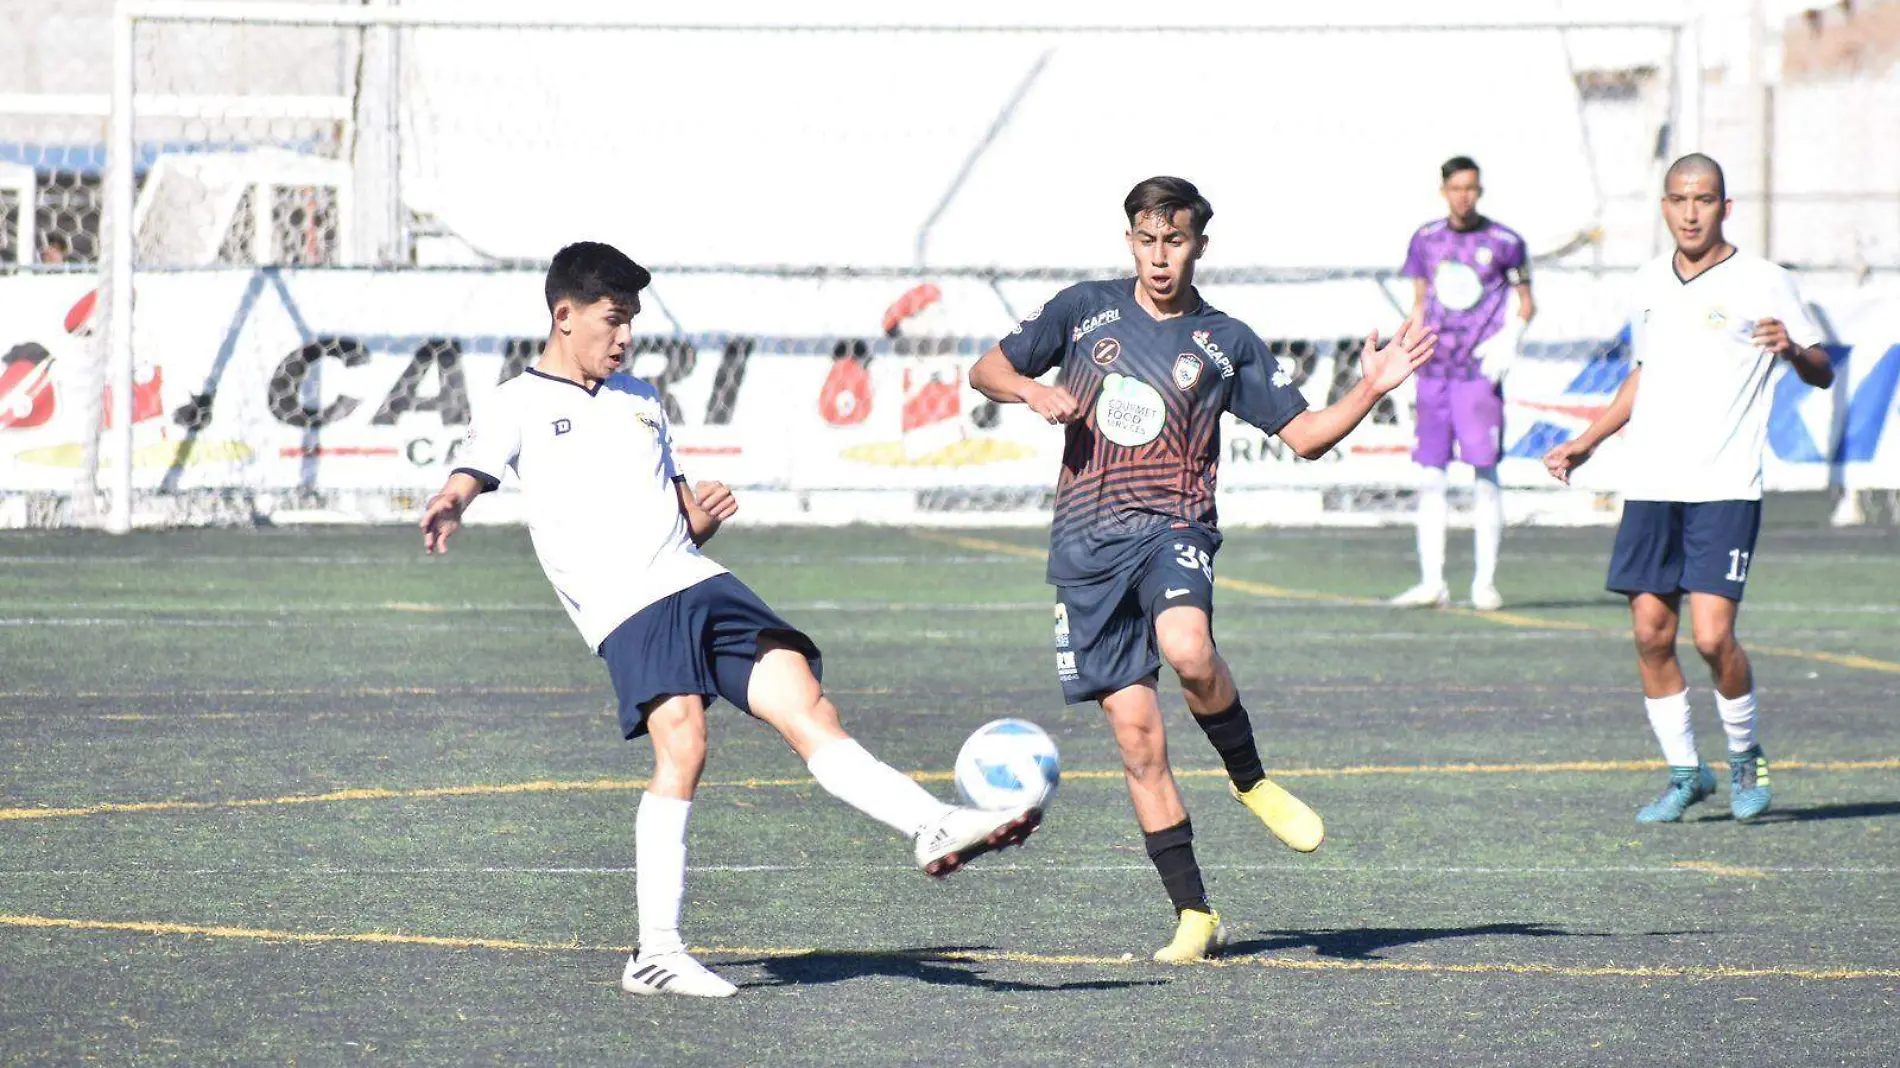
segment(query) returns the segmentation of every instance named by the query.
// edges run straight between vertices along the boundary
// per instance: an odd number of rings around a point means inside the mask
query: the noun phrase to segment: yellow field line
[[[1721,966],[1579,966],[1501,962],[1441,963],[1379,960],[1340,960],[1254,956],[1240,956],[1208,961],[1204,966],[1314,972],[1363,972],[1418,974],[1547,976],[1551,977],[1715,980],[1776,978],[1809,981],[1900,980],[1900,969],[1783,967],[1736,968]],[[634,947],[378,932],[303,932],[218,925],[198,925],[167,922],[90,920],[32,915],[0,914],[0,926],[28,929],[86,931],[306,944],[347,943],[534,952],[631,953]],[[694,947],[691,952],[709,957],[785,959],[816,955],[977,963],[1005,963],[1063,967],[1154,967],[1147,961],[1105,955],[966,950],[940,951],[837,951],[806,947]]]
[[[1585,623],[1505,612],[1486,612],[1464,607],[1447,607],[1436,611],[1497,625],[1527,629],[1567,631],[1617,637],[1626,635],[1623,630],[1597,627]],[[1222,576],[1214,580],[1217,587],[1269,598],[1301,600],[1357,606],[1377,606],[1384,603],[1380,600],[1321,591],[1287,588]],[[1753,652],[1885,673],[1900,674],[1900,663],[1854,654],[1841,654],[1776,646],[1751,645],[1746,646]],[[1046,559],[1046,551],[990,539],[923,531],[912,531],[914,537],[968,549],[1032,559]]]
[[[1758,869],[1732,866],[1706,861],[1677,861],[1672,866],[1680,869],[1704,872],[1710,874],[1733,877],[1757,879],[1765,879],[1770,877],[1768,873]]]
[[[357,801],[432,799],[539,793],[629,792],[646,789],[646,779],[597,779],[593,780],[547,780],[402,789],[382,788],[349,788],[324,793],[212,801],[168,800],[137,802],[107,802],[75,807],[17,807],[0,809],[0,822],[130,813],[174,812],[258,808]],[[1656,771],[1665,767],[1659,760],[1636,761],[1579,761],[1506,764],[1396,765],[1358,765],[1333,768],[1277,768],[1268,770],[1277,778],[1326,778],[1368,776],[1587,773]],[[1777,760],[1775,770],[1855,771],[1900,769],[1900,757],[1850,761]],[[749,789],[815,786],[810,776],[704,782],[699,786],[711,789]],[[1121,780],[1121,770],[1079,769],[1062,773],[1065,780]],[[919,782],[949,782],[954,773],[947,770],[921,770],[908,773]],[[1225,769],[1177,769],[1177,779],[1226,777]]]

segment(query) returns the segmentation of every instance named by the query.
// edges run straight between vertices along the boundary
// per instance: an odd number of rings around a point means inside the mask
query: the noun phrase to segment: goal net
[[[1252,325],[1316,407],[1351,388],[1362,337],[1392,331],[1413,299],[1396,270],[1415,227],[1442,214],[1437,165],[1460,153],[1482,163],[1486,210],[1527,237],[1540,310],[1507,391],[1505,482],[1514,522],[1591,523],[1614,515],[1614,446],[1568,491],[1549,481],[1538,458],[1604,405],[1627,371],[1615,283],[1661,247],[1653,194],[1666,154],[1695,146],[1697,93],[1684,91],[1684,35],[1675,24],[1318,25],[1232,7],[1169,27],[1065,10],[1032,25],[888,25],[856,6],[794,26],[765,4],[664,16],[606,5],[304,4],[130,0],[115,7],[89,123],[101,147],[85,162],[0,162],[0,252],[23,265],[4,285],[10,350],[0,384],[0,525],[322,521],[408,518],[453,467],[463,434],[499,383],[533,363],[547,328],[540,276],[553,250],[581,238],[612,242],[654,269],[630,369],[662,389],[688,473],[741,487],[751,518],[782,522],[1031,523],[1046,521],[1062,440],[1030,412],[988,403],[964,379],[971,361],[1068,283],[1128,273],[1120,200],[1137,180],[1169,172],[1193,179],[1218,208],[1200,284],[1209,301]],[[1412,403],[1402,389],[1332,455],[1310,463],[1240,422],[1226,424],[1219,475],[1224,522],[1375,523],[1410,514]],[[49,270],[21,252],[44,237],[25,216],[51,220],[82,263]],[[90,212],[34,213],[46,187],[89,192]],[[17,116],[0,115],[0,143],[30,143]],[[508,519],[516,506],[507,482],[482,513]]]

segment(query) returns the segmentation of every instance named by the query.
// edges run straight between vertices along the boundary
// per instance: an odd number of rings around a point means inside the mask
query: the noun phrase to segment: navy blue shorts
[[[1213,558],[1218,546],[1218,538],[1200,527],[1167,530],[1127,572],[1093,584],[1057,587],[1054,629],[1057,673],[1067,704],[1098,699],[1158,674],[1162,662],[1155,638],[1153,618],[1165,609],[1188,604],[1203,609],[1212,619]]]
[[[1694,503],[1650,501],[1625,501],[1605,587],[1614,592],[1668,595],[1685,591],[1713,594],[1741,602],[1760,525],[1760,500],[1731,500]]]
[[[805,654],[815,676],[822,678],[822,660],[815,643],[780,617],[736,577],[722,573],[666,597],[630,617],[611,633],[600,648],[617,694],[619,725],[628,740],[647,733],[647,706],[661,698],[684,694],[700,694],[710,706],[720,696],[749,714],[748,687],[762,639],[770,637]]]

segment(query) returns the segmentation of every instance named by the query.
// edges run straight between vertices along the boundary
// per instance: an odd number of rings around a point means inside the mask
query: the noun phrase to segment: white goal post
[[[1436,213],[1437,162],[1456,153],[1480,158],[1495,207],[1539,252],[1540,323],[1515,381],[1514,520],[1598,522],[1615,503],[1607,493],[1542,489],[1528,456],[1616,383],[1618,348],[1607,293],[1617,274],[1653,252],[1657,136],[1694,146],[1701,118],[1695,37],[1676,14],[1567,23],[1515,17],[1421,25],[1392,7],[1354,17],[1312,7],[1301,17],[1223,4],[1160,28],[1135,4],[1058,5],[1016,25],[1003,5],[977,5],[970,21],[886,21],[884,9],[852,2],[787,19],[763,3],[665,13],[606,4],[536,6],[423,0],[358,5],[217,0],[122,0],[115,6],[99,293],[85,332],[97,377],[72,376],[74,396],[110,399],[66,508],[40,509],[41,522],[76,523],[102,498],[107,529],[227,518],[396,518],[439,482],[468,418],[500,377],[518,371],[540,332],[539,267],[558,245],[589,236],[617,242],[656,270],[634,370],[666,388],[694,468],[750,488],[753,514],[787,521],[1034,522],[1044,518],[1061,445],[966,389],[959,369],[1071,279],[1120,273],[1118,201],[1134,180],[1174,170],[1197,180],[1219,207],[1203,288],[1262,334],[1317,404],[1352,382],[1352,337],[1395,322],[1410,287],[1392,276],[1411,228]],[[1410,485],[1410,413],[1398,395],[1332,462],[1306,465],[1235,423],[1222,456],[1223,515],[1236,522],[1389,521]],[[1156,38],[1197,49],[1193,104],[1175,148],[1124,150],[1088,105]],[[547,131],[576,110],[599,109],[605,133],[578,147]],[[1402,63],[1423,47],[1460,61],[1430,78]],[[1032,224],[999,244],[994,221],[1013,212]],[[1366,144],[1404,170],[1365,167]],[[546,169],[579,175],[570,188],[549,186]],[[1525,188],[1540,166],[1542,209]],[[72,456],[62,441],[32,455]]]

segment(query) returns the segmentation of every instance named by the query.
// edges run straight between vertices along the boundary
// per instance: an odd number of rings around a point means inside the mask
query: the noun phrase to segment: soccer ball
[[[959,795],[970,805],[985,809],[1004,809],[1028,806],[1045,807],[1056,792],[1059,779],[1059,756],[1052,738],[1038,726],[1021,719],[998,719],[977,729],[963,744],[955,763],[955,782]]]

